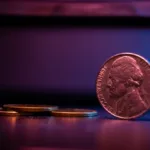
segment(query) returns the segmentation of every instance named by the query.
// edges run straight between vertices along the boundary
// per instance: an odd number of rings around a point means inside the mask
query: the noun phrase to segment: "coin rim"
[[[103,64],[100,68],[99,72],[97,73],[96,84],[96,95],[99,102],[104,109],[113,116],[118,118],[126,120],[133,119],[137,118],[141,116],[149,110],[149,107],[146,109],[141,113],[137,115],[129,117],[124,117],[117,115],[114,114],[109,110],[105,107],[104,106],[101,102],[101,101],[98,96],[99,94],[98,95],[97,84],[99,82],[97,82],[99,74],[104,66],[112,59],[119,56],[125,55],[137,57],[145,61],[149,66],[150,68],[149,61],[148,60],[139,54],[127,52],[123,52],[123,53],[116,54],[108,58]]]
[[[6,111],[2,109],[0,109],[0,116],[6,115],[11,116],[15,115],[19,115],[19,113],[15,111],[11,110],[12,111],[7,110],[9,111]]]
[[[58,108],[58,106],[53,106],[49,105],[45,106],[47,107],[40,105],[42,107],[39,107],[39,105],[32,107],[34,106],[29,107],[31,106],[17,106],[20,105],[25,105],[23,104],[6,104],[2,106],[5,108],[11,109],[15,109],[19,111],[26,112],[39,112],[48,111],[57,110]],[[29,103],[28,105],[30,105]]]
[[[51,114],[55,116],[70,117],[78,117],[76,116],[85,117],[87,116],[88,117],[97,116],[98,114],[99,113],[95,110],[87,109],[83,109],[87,111],[87,112],[76,111],[76,112],[70,110],[76,110],[76,109],[70,108],[69,107],[70,112],[67,112],[68,108],[63,108],[65,109],[60,109],[51,111]],[[78,109],[79,110],[84,110],[82,109]]]

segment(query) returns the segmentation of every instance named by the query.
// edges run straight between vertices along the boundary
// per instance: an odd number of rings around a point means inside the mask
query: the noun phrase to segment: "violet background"
[[[54,91],[68,93],[95,93],[95,81],[99,70],[102,64],[112,55],[122,52],[134,52],[143,56],[149,59],[150,55],[150,29],[114,29],[92,28],[29,28],[25,28],[0,28],[0,68],[1,72],[0,77],[0,89],[12,89],[36,91]]]

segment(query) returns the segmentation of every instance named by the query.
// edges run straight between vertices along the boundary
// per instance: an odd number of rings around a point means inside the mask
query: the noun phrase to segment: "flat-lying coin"
[[[143,57],[136,54],[130,53],[121,53],[112,57],[104,63],[103,67],[101,69],[98,74],[96,84],[96,88],[97,96],[100,102],[106,111],[115,116],[122,119],[130,119],[135,118],[140,116],[144,113],[149,109],[150,99],[150,66],[147,60],[143,58]]]
[[[53,110],[52,113],[53,116],[57,116],[68,117],[90,117],[98,115],[97,111],[93,110],[83,109],[78,109],[66,108],[68,109],[63,109]]]
[[[0,110],[0,116],[16,116],[20,114],[15,111],[9,111],[3,110],[1,107]]]
[[[3,109],[14,110],[20,112],[35,113],[46,112],[58,109],[58,107],[57,106],[43,105],[38,105],[24,104],[7,104],[3,106],[5,108]]]

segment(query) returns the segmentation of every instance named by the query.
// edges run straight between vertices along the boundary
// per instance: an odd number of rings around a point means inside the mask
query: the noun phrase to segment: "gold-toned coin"
[[[22,112],[33,113],[38,113],[47,112],[58,109],[58,107],[57,106],[43,105],[38,105],[24,104],[7,104],[3,105],[4,109],[13,110],[14,110],[18,112]]]
[[[0,110],[0,116],[15,116],[19,115],[19,113],[15,111],[11,111],[3,110],[1,107]]]
[[[94,110],[86,109],[76,109],[68,108],[66,109],[62,109],[54,110],[51,112],[53,116],[70,117],[90,117],[98,115],[98,112]]]

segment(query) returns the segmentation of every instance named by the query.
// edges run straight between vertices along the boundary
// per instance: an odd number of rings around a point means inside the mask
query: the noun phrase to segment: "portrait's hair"
[[[111,89],[115,91],[116,88],[117,90],[118,83],[121,83],[123,85],[122,88],[127,89],[129,87],[139,87],[141,84],[143,80],[143,74],[140,68],[135,59],[129,56],[124,56],[115,60],[112,65],[110,69],[110,71],[108,77],[108,81],[107,83],[110,88]]]

